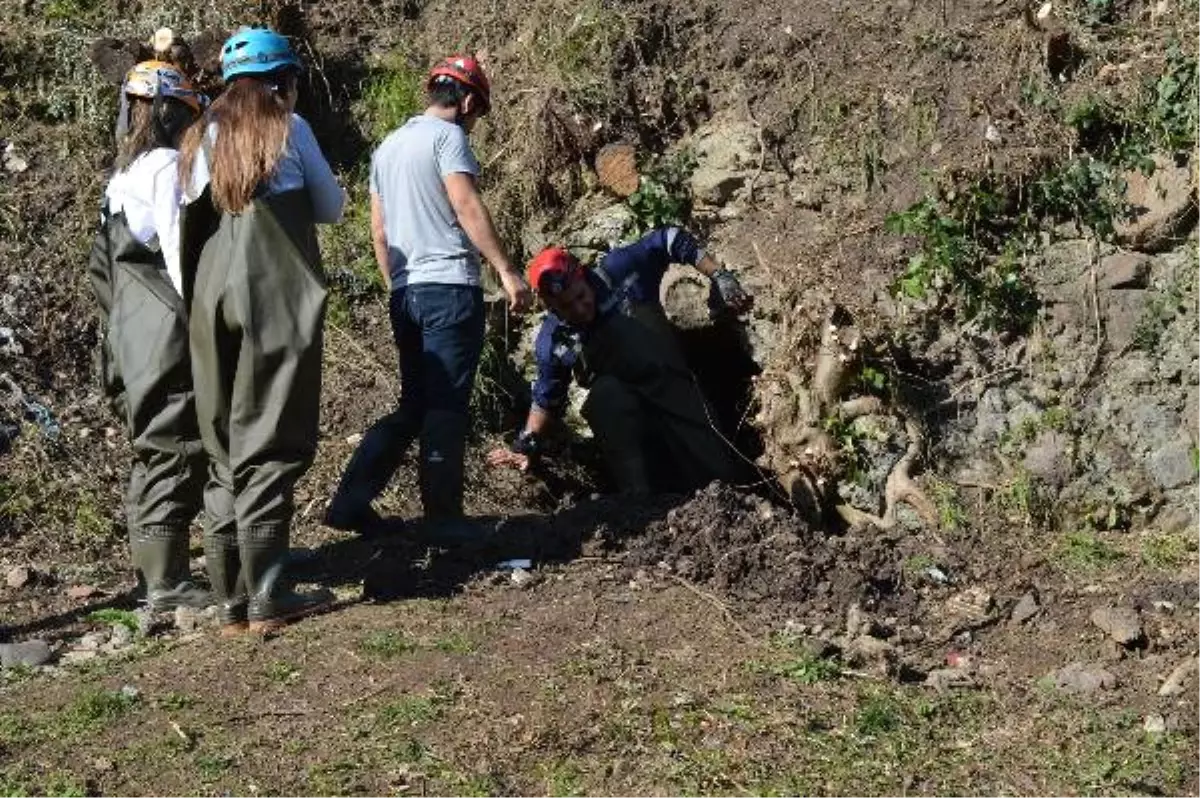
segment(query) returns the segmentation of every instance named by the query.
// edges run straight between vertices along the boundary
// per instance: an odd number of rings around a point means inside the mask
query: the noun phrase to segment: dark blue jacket
[[[671,263],[697,264],[705,255],[695,238],[685,230],[675,227],[665,227],[653,230],[635,243],[611,250],[594,269],[588,271],[586,277],[595,292],[596,316],[593,326],[614,312],[625,312],[635,304],[661,304],[660,287],[665,272]],[[535,340],[534,353],[538,374],[532,386],[532,399],[534,407],[559,416],[565,405],[574,369],[589,330],[573,328],[552,312],[547,312]]]

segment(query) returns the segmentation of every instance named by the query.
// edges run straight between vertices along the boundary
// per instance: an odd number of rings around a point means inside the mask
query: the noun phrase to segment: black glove
[[[735,275],[727,269],[721,268],[712,274],[711,279],[722,302],[728,307],[738,313],[748,310],[752,304],[752,298],[744,289]]]
[[[525,455],[532,460],[540,454],[541,450],[541,445],[537,435],[529,430],[522,430],[516,437],[509,449],[516,453]]]

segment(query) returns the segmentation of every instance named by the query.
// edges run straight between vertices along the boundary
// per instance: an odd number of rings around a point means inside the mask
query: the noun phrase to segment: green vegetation
[[[137,701],[136,697],[120,691],[93,691],[84,692],[54,718],[52,722],[46,724],[44,731],[55,736],[62,735],[78,736],[99,731],[122,718],[133,709]]]
[[[301,672],[299,668],[289,663],[281,661],[277,661],[270,664],[265,670],[265,675],[269,680],[278,684],[285,685],[292,684],[300,678]]]
[[[138,633],[139,625],[137,615],[132,611],[109,608],[94,611],[87,616],[87,620],[95,623],[124,626],[134,633]]]
[[[695,157],[689,150],[682,150],[672,154],[659,156],[642,167],[639,189],[626,200],[636,219],[636,233],[643,233],[654,228],[670,224],[680,225],[686,223],[690,217],[692,201],[688,181],[696,165]]]
[[[1092,572],[1112,565],[1124,559],[1125,554],[1092,532],[1069,532],[1059,541],[1055,548],[1055,562],[1066,570],[1086,572]]]
[[[1152,568],[1163,569],[1175,569],[1187,563],[1193,556],[1197,549],[1196,537],[1178,533],[1160,533],[1149,536],[1142,542],[1140,557],[1142,563]]]
[[[928,492],[937,509],[939,518],[939,524],[942,529],[948,531],[956,531],[966,526],[967,516],[959,498],[957,489],[951,482],[933,478],[929,482]]]
[[[379,631],[371,634],[360,643],[359,648],[364,654],[379,659],[393,659],[418,649],[418,644],[400,633],[392,631]]]
[[[410,117],[421,112],[425,106],[425,71],[412,65],[404,56],[397,54],[388,59],[383,65],[373,70],[363,86],[361,116],[364,132],[373,143],[381,142],[390,132],[399,127]]]

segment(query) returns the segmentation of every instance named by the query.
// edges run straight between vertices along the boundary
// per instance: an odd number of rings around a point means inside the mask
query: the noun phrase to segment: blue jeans
[[[389,310],[394,337],[399,353],[401,392],[399,411],[420,418],[429,410],[441,410],[463,414],[467,414],[473,384],[484,342],[485,318],[482,290],[477,287],[434,284],[420,284],[400,288],[392,292]]]
[[[391,293],[389,312],[399,356],[401,391],[398,409],[380,419],[368,430],[348,465],[329,510],[330,524],[352,524],[385,488],[430,415],[457,417],[464,435],[472,388],[484,342],[485,318],[482,290],[477,287],[436,284],[420,284],[399,288]],[[450,449],[460,449],[462,441],[449,441]]]

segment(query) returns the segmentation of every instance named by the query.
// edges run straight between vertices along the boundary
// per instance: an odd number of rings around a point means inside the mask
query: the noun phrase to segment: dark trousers
[[[391,294],[389,312],[399,357],[401,393],[397,409],[380,419],[368,430],[349,463],[330,508],[331,523],[352,523],[385,488],[414,440],[433,422],[433,440],[438,450],[427,453],[448,467],[447,480],[458,480],[457,491],[461,493],[462,450],[472,388],[484,342],[485,318],[482,290],[478,287],[436,284],[417,284],[396,289]],[[423,473],[429,458],[423,457]],[[427,498],[423,479],[423,500]]]

